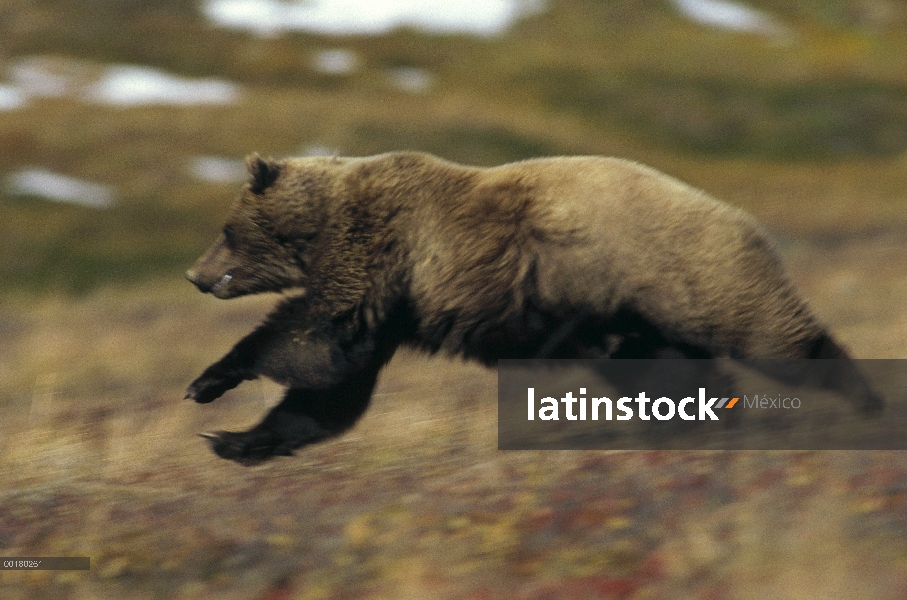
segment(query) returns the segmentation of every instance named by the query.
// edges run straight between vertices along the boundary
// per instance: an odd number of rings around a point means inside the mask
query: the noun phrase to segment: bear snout
[[[186,279],[196,286],[202,293],[209,293],[213,287],[212,283],[203,280],[197,270],[193,268],[187,270],[185,274]]]

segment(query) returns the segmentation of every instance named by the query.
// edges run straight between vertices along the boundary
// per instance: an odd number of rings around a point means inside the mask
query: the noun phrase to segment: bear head
[[[278,292],[293,288],[305,288],[307,267],[313,257],[324,221],[323,209],[330,186],[325,185],[325,171],[320,159],[303,159],[290,162],[267,160],[254,154],[247,158],[248,181],[231,210],[221,233],[211,247],[186,273],[186,277],[202,291],[223,299],[264,292]]]

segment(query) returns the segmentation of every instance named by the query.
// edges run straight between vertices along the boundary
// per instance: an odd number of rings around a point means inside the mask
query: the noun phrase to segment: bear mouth
[[[211,289],[211,293],[215,294],[224,288],[231,281],[233,277],[231,272],[228,272],[222,276],[222,277]]]

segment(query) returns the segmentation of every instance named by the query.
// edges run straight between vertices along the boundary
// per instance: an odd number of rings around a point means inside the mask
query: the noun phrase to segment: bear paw
[[[257,465],[270,459],[275,456],[292,456],[292,449],[286,446],[283,439],[273,432],[252,430],[245,432],[233,432],[223,431],[198,434],[207,440],[214,452],[219,456],[226,459],[233,460],[245,466]]]
[[[227,391],[236,387],[243,381],[243,377],[231,376],[219,373],[209,368],[188,387],[185,398],[194,400],[198,403],[209,403],[215,400],[221,396]]]

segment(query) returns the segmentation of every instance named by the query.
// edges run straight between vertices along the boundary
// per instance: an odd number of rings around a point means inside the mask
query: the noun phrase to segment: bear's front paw
[[[240,377],[232,376],[217,372],[209,368],[187,388],[185,398],[194,400],[199,403],[209,403],[218,398],[225,392],[238,386],[244,380]]]
[[[285,445],[283,439],[276,434],[269,431],[256,430],[244,432],[232,432],[222,431],[211,433],[203,433],[199,435],[207,440],[215,453],[222,458],[233,460],[245,466],[256,465],[268,460],[274,456],[292,456],[292,450]]]

